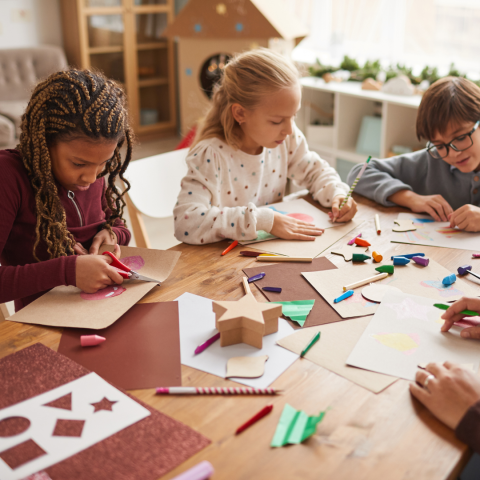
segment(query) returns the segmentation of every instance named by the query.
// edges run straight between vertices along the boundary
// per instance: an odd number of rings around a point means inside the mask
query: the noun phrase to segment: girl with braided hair
[[[123,176],[132,156],[133,134],[129,126],[123,90],[114,82],[95,72],[71,69],[53,74],[36,86],[22,119],[20,142],[15,150],[0,150],[0,302],[15,300],[16,311],[52,288],[61,285],[73,285],[90,294],[113,283],[120,284],[123,280],[116,270],[109,266],[110,258],[97,253],[102,244],[115,245],[115,254],[120,254],[118,245],[128,245],[131,236],[122,219],[125,202],[115,183],[117,177],[130,186]],[[126,155],[123,161],[120,151],[126,142]]]
[[[295,124],[295,117],[301,102],[301,90],[297,68],[282,56],[267,49],[257,49],[240,54],[230,60],[224,69],[220,82],[215,86],[212,103],[187,158],[188,172],[182,183],[182,187],[174,213],[176,239],[193,244],[213,243],[228,238],[238,240],[256,239],[259,231],[265,231],[284,239],[312,241],[324,231],[307,221],[282,214],[269,206],[273,203],[281,201],[285,193],[288,178],[308,190],[322,206],[331,208],[330,217],[332,221],[345,222],[351,220],[356,212],[356,204],[351,197],[340,210],[340,206],[349,189],[330,165],[309,149],[304,136]]]

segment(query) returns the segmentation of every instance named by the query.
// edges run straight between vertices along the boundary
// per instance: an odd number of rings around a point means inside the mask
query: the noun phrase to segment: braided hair
[[[112,226],[117,219],[122,219],[125,205],[124,194],[129,190],[130,185],[123,175],[127,168],[132,156],[133,132],[129,126],[124,91],[113,81],[108,79],[100,73],[86,70],[69,69],[51,75],[36,86],[22,119],[20,141],[17,148],[20,152],[34,192],[37,218],[33,255],[37,261],[36,249],[41,239],[45,241],[50,259],[73,254],[75,242],[73,235],[67,230],[66,214],[60,200],[52,169],[51,160],[48,147],[58,141],[70,141],[77,138],[88,138],[96,140],[112,140],[117,142],[114,154],[99,177],[107,176],[106,205],[105,211],[110,213],[103,227],[113,236]],[[128,186],[124,192],[120,192],[115,185],[117,176]],[[126,140],[127,147],[126,156],[123,162],[120,151]]]

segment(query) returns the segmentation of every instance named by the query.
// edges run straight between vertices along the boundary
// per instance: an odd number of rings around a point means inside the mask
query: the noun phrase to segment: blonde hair
[[[252,109],[258,105],[266,95],[272,94],[296,84],[299,78],[299,73],[294,64],[283,56],[266,48],[259,48],[236,55],[229,61],[224,69],[221,80],[213,88],[212,104],[199,128],[192,148],[202,140],[215,137],[223,140],[229,145],[237,149],[241,147],[241,128],[234,118],[232,112],[232,105],[236,103],[247,109]]]

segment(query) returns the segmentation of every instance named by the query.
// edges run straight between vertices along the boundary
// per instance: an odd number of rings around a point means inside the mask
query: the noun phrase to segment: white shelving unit
[[[325,83],[323,79],[314,77],[305,77],[300,80],[303,87],[302,107],[297,117],[297,125],[305,133],[310,149],[315,151],[338,170],[343,180],[354,165],[365,161],[367,156],[356,152],[356,146],[363,117],[380,113],[382,119],[379,158],[386,158],[393,145],[401,145],[415,149],[421,146],[415,135],[415,124],[417,111],[422,96],[398,96],[375,91],[362,90],[360,82]],[[333,125],[314,125],[314,121],[331,122],[333,118]]]

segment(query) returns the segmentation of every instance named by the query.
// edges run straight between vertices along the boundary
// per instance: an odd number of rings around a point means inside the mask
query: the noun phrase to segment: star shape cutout
[[[248,294],[238,301],[216,301],[215,304],[219,306],[216,312],[220,315],[217,320],[217,329],[222,330],[221,324],[229,324],[230,328],[249,328],[259,333],[265,334],[265,314],[271,313],[273,315],[272,310],[278,310],[279,305],[274,305],[267,303],[260,303],[256,301],[253,295]]]
[[[92,406],[94,406],[94,413],[95,413],[102,410],[108,411],[112,411],[112,408],[115,403],[117,403],[117,401],[110,401],[105,397],[100,401],[95,403],[91,403]]]

